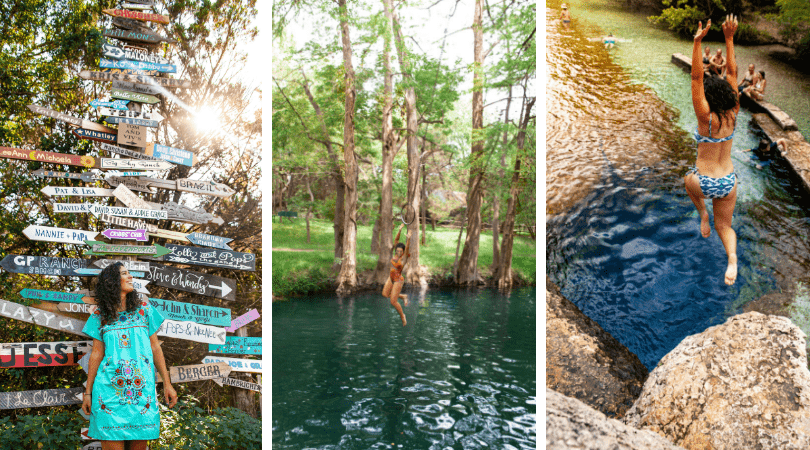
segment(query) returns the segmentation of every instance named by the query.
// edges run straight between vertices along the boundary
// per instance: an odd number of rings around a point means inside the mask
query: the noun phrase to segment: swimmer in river
[[[614,36],[613,36],[612,32],[609,32],[608,36],[607,36],[603,38],[603,42],[605,46],[605,48],[610,49],[614,47],[616,41]]]
[[[571,20],[571,16],[567,6],[564,2],[561,6],[562,11],[561,12],[560,19],[561,21],[565,26],[567,29],[570,25]]]
[[[715,227],[727,254],[728,264],[725,276],[725,283],[732,286],[737,276],[736,234],[731,227],[737,192],[737,179],[731,158],[732,142],[737,114],[740,108],[738,92],[736,88],[737,70],[734,52],[733,36],[738,26],[737,18],[729,14],[722,26],[727,50],[726,79],[704,75],[704,71],[700,43],[707,33],[711,24],[710,19],[704,29],[701,21],[694,39],[692,58],[691,85],[693,105],[697,118],[698,125],[694,135],[697,142],[697,159],[694,167],[687,172],[684,179],[686,189],[700,216],[700,232],[705,239],[712,233],[704,198],[712,199]]]
[[[405,281],[401,273],[404,267],[405,262],[410,255],[409,248],[411,233],[412,232],[408,231],[405,245],[399,242],[402,228],[406,225],[401,224],[396,237],[395,254],[391,260],[392,268],[381,295],[390,299],[391,305],[396,309],[401,318],[403,327],[407,324],[406,317],[397,299],[403,299],[405,307],[409,305],[408,296],[400,293]]]

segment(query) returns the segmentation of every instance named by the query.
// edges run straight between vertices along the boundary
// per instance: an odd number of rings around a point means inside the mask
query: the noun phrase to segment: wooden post
[[[256,408],[254,392],[249,390],[236,388],[234,391],[234,406],[239,409],[256,418]],[[242,372],[231,372],[231,377],[243,380],[250,382],[254,382],[252,375],[250,373]],[[236,331],[236,335],[240,337],[247,337],[247,328],[243,326]]]

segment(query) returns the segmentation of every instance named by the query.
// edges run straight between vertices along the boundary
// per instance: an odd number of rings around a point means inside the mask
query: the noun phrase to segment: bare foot
[[[409,301],[407,296],[406,295],[402,295],[401,298],[402,298],[404,302],[404,306],[409,306]]]
[[[727,270],[725,274],[725,283],[728,285],[732,285],[735,283],[737,275],[737,260],[736,255],[730,255]]]
[[[711,235],[711,227],[709,221],[709,216],[708,212],[704,212],[701,216],[701,220],[700,229],[702,237],[707,238]]]
[[[402,323],[403,327],[407,325],[407,321],[404,315],[400,318],[402,319]]]

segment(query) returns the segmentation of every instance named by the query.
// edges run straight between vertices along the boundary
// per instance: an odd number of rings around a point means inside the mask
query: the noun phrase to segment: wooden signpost
[[[153,95],[142,93],[134,92],[122,89],[117,89],[113,88],[111,92],[111,97],[121,99],[142,103],[151,104],[159,103],[161,101]]]
[[[251,337],[227,336],[225,345],[217,345],[209,344],[209,352],[223,354],[258,355],[262,354],[262,337]]]
[[[39,342],[0,344],[0,368],[17,368],[77,365],[80,357],[89,352],[92,341],[70,341],[68,342]]]
[[[14,409],[66,405],[81,404],[82,402],[76,399],[75,395],[84,391],[84,387],[76,387],[78,388],[60,389],[34,390],[13,392],[0,392],[0,409]]]
[[[245,253],[233,251],[198,247],[192,247],[167,243],[166,248],[170,250],[169,254],[163,256],[162,260],[166,262],[170,262],[240,270],[255,271],[255,255],[251,253]]]
[[[124,9],[151,10],[152,6],[148,5],[144,5],[133,3],[127,3],[123,2],[120,6]]]
[[[116,263],[121,263],[129,270],[145,272],[149,271],[150,267],[150,263],[145,261],[131,260],[119,260],[105,259],[101,259],[93,262],[91,265],[104,269],[110,265]]]
[[[76,269],[76,273],[81,276],[96,276],[101,273],[102,269],[96,268],[87,268],[83,269]],[[128,273],[134,277],[142,277],[146,274],[143,272],[131,271]]]
[[[5,270],[12,273],[25,274],[36,274],[54,276],[78,276],[75,271],[79,269],[87,268],[89,261],[84,259],[22,255],[8,254],[0,262],[0,266]]]
[[[146,129],[140,126],[131,124],[121,124],[119,127],[116,143],[138,147],[145,145],[147,132]]]
[[[159,230],[155,225],[139,220],[135,220],[130,218],[108,215],[110,214],[101,214],[98,218],[100,221],[116,225],[134,229],[144,229],[151,235],[166,230]]]
[[[104,57],[119,60],[123,59],[127,60],[160,64],[171,64],[171,61],[166,58],[160,56],[146,51],[145,49],[137,49],[136,47],[122,48],[106,43],[102,45],[102,52]]]
[[[172,366],[169,370],[171,382],[176,383],[207,380],[225,377],[230,373],[232,369],[227,363],[221,362],[216,363],[180,366]]]
[[[262,373],[262,361],[253,359],[239,359],[215,356],[207,356],[203,359],[202,363],[225,362],[229,364],[234,372],[243,372]]]
[[[145,85],[154,85],[169,89],[184,88],[192,88],[191,81],[160,77],[154,77],[142,75],[131,75],[96,71],[84,70],[79,72],[79,76],[87,80],[104,81],[122,81]]]
[[[118,17],[114,17],[112,20],[112,24],[116,27],[123,29],[130,30],[137,30],[150,32],[152,30],[148,24],[133,19]],[[137,9],[143,9],[142,7]]]
[[[131,190],[134,191],[150,193],[154,193],[154,190],[146,183],[139,181],[141,180],[120,176],[115,176],[109,175],[103,179],[111,186],[116,187],[122,184],[126,186]],[[139,175],[132,175],[135,176],[140,176],[141,172],[134,172]]]
[[[231,326],[231,309],[223,308],[153,298],[149,298],[150,305],[156,309],[166,318],[178,321],[188,321],[197,323],[223,327]]]
[[[159,158],[172,163],[191,167],[197,163],[196,154],[189,151],[162,145],[153,143],[146,145],[145,154]]]
[[[84,446],[83,446],[81,450],[101,450],[103,449],[102,445],[100,441],[96,441],[91,443]]]
[[[106,133],[88,129],[82,128],[77,128],[70,132],[80,139],[85,139],[100,142],[113,143],[117,143],[116,139],[117,137],[116,133]]]
[[[164,24],[169,24],[169,18],[163,15],[146,13],[126,10],[124,9],[103,9],[102,12],[113,17],[120,17],[132,19],[146,22],[146,21]]]
[[[153,120],[131,118],[121,117],[105,117],[104,120],[105,122],[113,124],[125,124],[144,127],[155,128],[159,127],[159,121]]]
[[[97,177],[93,172],[83,172],[79,173],[50,171],[42,169],[39,169],[31,173],[35,176],[42,178],[53,178],[76,179],[82,180],[84,182],[89,183],[102,180],[102,178]]]
[[[157,332],[158,336],[170,337],[198,342],[213,344],[225,344],[226,331],[222,328],[185,321],[175,321],[170,319],[166,319]]]
[[[134,83],[122,81],[112,81],[112,87],[113,91],[118,90],[126,91],[148,95],[152,95],[152,96],[165,94],[167,91],[161,87]]]
[[[231,301],[235,301],[236,281],[232,279],[172,267],[163,265],[151,264],[150,270],[147,274],[146,279],[150,280],[156,285],[180,290],[184,291]]]
[[[156,71],[162,73],[176,73],[177,70],[176,65],[170,64],[164,64],[141,61],[136,61],[125,59],[118,60],[112,59],[113,60],[101,58],[100,67],[105,68],[110,68],[143,71]]]
[[[154,76],[159,76],[163,75],[161,72],[148,70],[150,71],[133,70],[125,69],[121,69],[101,68],[100,72],[111,74],[133,75]]]
[[[147,202],[149,204],[155,209],[160,209],[166,211],[169,215],[169,219],[171,220],[189,223],[202,224],[212,222],[220,225],[224,223],[223,219],[222,219],[202,210],[196,210],[183,205],[178,204],[174,202],[169,202],[162,204]],[[151,183],[149,187],[153,186]],[[139,177],[141,180],[143,177]]]
[[[56,164],[79,166],[90,168],[95,165],[95,158],[88,155],[83,156],[35,150],[28,150],[16,148],[4,147],[0,147],[0,157],[13,159],[37,161]]]
[[[78,292],[74,293],[64,293],[64,292],[30,289],[26,288],[19,292],[23,298],[44,301],[60,302],[83,303],[83,299],[86,295],[83,293]]]
[[[196,245],[199,245],[227,250],[232,250],[227,244],[234,240],[231,238],[222,237],[196,232],[187,235],[187,240]]]
[[[72,214],[81,213],[91,213],[93,207],[97,205],[94,204],[86,203],[51,203],[53,213],[57,214],[68,213]]]
[[[187,233],[170,230],[156,229],[155,231],[151,231],[147,230],[147,232],[150,236],[185,242],[189,242],[186,237]]]
[[[146,246],[109,244],[102,242],[89,240],[85,242],[91,247],[91,251],[84,253],[87,255],[136,255],[159,256],[167,254],[169,250],[158,244]]]
[[[164,37],[157,33],[138,30],[121,30],[113,28],[103,30],[102,35],[107,37],[111,37],[122,40],[139,42],[143,42],[155,44],[163,42],[176,43],[176,40]]]
[[[105,170],[109,169],[132,170],[142,170],[159,171],[171,169],[175,166],[167,161],[159,160],[125,159],[116,158],[99,158],[99,167]]]
[[[261,384],[251,383],[247,381],[227,377],[227,378],[216,379],[214,380],[219,386],[227,385],[244,389],[255,391],[261,393],[262,389]]]
[[[87,337],[87,335],[81,331],[85,324],[85,322],[35,308],[0,299],[0,315],[14,319],[30,323]],[[222,342],[214,342],[218,344],[226,342],[223,337]]]
[[[51,186],[45,186],[40,191],[49,197],[64,196],[98,197],[108,197],[113,196],[113,189],[99,188],[73,187]]]
[[[148,241],[148,236],[146,230],[142,229],[136,230],[129,230],[107,229],[102,232],[102,234],[109,239],[130,240],[134,240],[140,242],[144,242]]]
[[[124,148],[109,144],[101,144],[100,147],[104,150],[113,153],[139,159],[156,160],[158,158],[151,157],[143,153],[137,151]]]
[[[122,100],[118,100],[110,101],[106,101],[94,100],[90,102],[91,107],[92,105],[97,111],[99,107],[106,107],[115,109],[120,110],[128,110],[127,105],[129,102],[129,100]]]
[[[113,192],[113,196],[115,197],[128,207],[133,208],[149,210],[154,209],[158,209],[160,208],[155,208],[149,203],[140,198],[125,185],[121,184]]]
[[[81,303],[61,303],[57,304],[57,308],[59,311],[71,313],[92,314],[96,309],[94,305],[88,304],[83,302]]]
[[[43,226],[30,225],[23,230],[23,234],[31,240],[62,243],[84,245],[85,241],[94,240],[99,232],[91,232],[87,231]]]
[[[52,110],[51,109],[34,104],[26,105],[32,112],[66,122],[77,127],[107,133],[113,133],[115,130],[85,119],[79,118]]]
[[[111,206],[95,206],[91,209],[91,213],[96,216],[103,214],[113,215],[117,216],[138,218],[146,220],[154,219],[157,220],[164,220],[168,219],[168,213],[165,211],[149,209],[130,208]]]
[[[141,177],[141,180],[149,182],[152,186],[163,189],[191,192],[204,195],[208,195],[226,198],[231,196],[235,191],[231,188],[223,184],[210,181],[199,181],[183,179],[173,180],[169,180],[147,177]]]
[[[230,326],[225,328],[227,332],[233,332],[245,325],[259,318],[261,316],[256,309],[253,309],[233,320]]]
[[[140,112],[132,110],[121,110],[104,107],[100,107],[98,110],[99,114],[107,116],[124,117],[128,118],[149,119],[158,121],[162,121],[164,119],[162,115],[156,113],[144,112]]]

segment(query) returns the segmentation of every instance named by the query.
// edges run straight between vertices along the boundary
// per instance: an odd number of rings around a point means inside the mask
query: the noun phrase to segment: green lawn
[[[333,284],[336,274],[332,272],[331,267],[334,262],[334,239],[332,222],[314,219],[310,223],[311,238],[310,243],[306,243],[306,221],[300,217],[291,224],[286,218],[283,223],[273,222],[272,229],[272,245],[274,249],[283,248],[306,250],[297,252],[285,251],[273,251],[272,270],[273,274],[272,291],[275,296],[285,296],[328,288]],[[442,276],[450,274],[454,261],[459,230],[439,227],[434,231],[428,225],[426,245],[420,248],[420,263],[427,266],[432,274]],[[512,262],[513,270],[532,283],[536,283],[536,243],[528,237],[519,236],[515,238]],[[362,226],[358,226],[358,249],[357,254],[358,274],[376,267],[377,255],[370,253],[372,226]],[[492,239],[491,232],[483,232],[480,239],[478,264],[482,274],[488,277],[492,261]],[[400,242],[404,242],[404,231]]]

